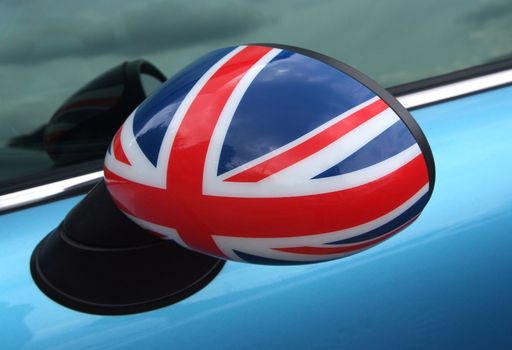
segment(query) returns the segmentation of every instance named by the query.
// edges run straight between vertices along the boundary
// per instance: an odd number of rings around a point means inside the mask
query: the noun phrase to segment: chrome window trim
[[[41,201],[50,199],[70,191],[79,190],[85,186],[94,184],[103,177],[103,171],[97,171],[95,172],[78,176],[42,185],[19,191],[14,192],[0,196],[0,212],[9,210]]]
[[[512,83],[512,69],[507,69],[501,71],[470,78],[433,87],[414,92],[396,96],[400,103],[407,109],[413,109],[439,102],[486,90],[506,85]],[[54,198],[72,191],[78,191],[96,183],[103,177],[103,170],[90,173],[70,178],[6,194],[0,196],[0,213],[42,201]]]
[[[400,103],[407,109],[412,109],[458,97],[494,88],[508,84],[512,82],[512,69],[505,70],[476,77],[455,82],[415,92],[402,95],[397,97]]]

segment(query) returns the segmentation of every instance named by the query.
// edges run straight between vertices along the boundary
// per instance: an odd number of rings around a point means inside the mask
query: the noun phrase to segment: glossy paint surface
[[[105,161],[105,183],[117,206],[139,225],[190,249],[225,259],[264,264],[299,264],[330,260],[350,255],[379,243],[397,233],[416,219],[431,195],[433,166],[426,142],[421,135],[413,135],[407,124],[411,118],[405,110],[393,110],[395,101],[346,67],[340,67],[320,56],[290,48],[248,45],[214,51],[193,63],[172,78],[130,115],[114,139]]]
[[[371,249],[343,259],[314,265],[274,267],[228,262],[219,275],[204,289],[180,303],[154,311],[131,316],[105,317],[78,313],[54,303],[39,291],[30,277],[29,262],[31,251],[43,236],[58,223],[79,198],[74,198],[4,215],[0,218],[0,346],[6,349],[118,349],[163,348],[190,349],[211,348],[234,349],[288,348],[299,349],[327,349],[332,348],[369,349],[378,348],[401,349],[510,349],[512,345],[512,305],[509,299],[512,292],[512,261],[510,250],[512,243],[512,186],[510,182],[512,170],[512,137],[512,86],[414,111],[414,115],[430,142],[436,162],[437,173],[436,188],[430,202],[419,219],[402,233]]]

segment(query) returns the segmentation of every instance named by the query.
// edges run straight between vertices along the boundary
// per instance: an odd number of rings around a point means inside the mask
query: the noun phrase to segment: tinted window
[[[80,145],[87,144],[89,135],[85,132],[68,136],[66,146],[58,152],[74,152],[71,158],[58,158],[44,144],[46,126],[54,115],[86,84],[106,71],[126,61],[142,58],[152,62],[169,76],[195,58],[213,49],[238,43],[275,42],[309,48],[335,57],[358,68],[385,86],[396,85],[491,61],[509,57],[511,51],[512,3],[506,0],[488,1],[427,1],[413,2],[406,0],[377,1],[371,0],[333,1],[287,0],[233,1],[92,1],[85,2],[55,1],[5,1],[0,3],[0,141],[0,181],[101,157],[101,152],[74,157],[82,152]],[[149,93],[159,86],[159,80],[144,73],[141,79],[143,91]],[[97,137],[90,136],[91,145],[102,145]],[[61,134],[53,132],[51,140],[60,140]],[[96,124],[98,128],[104,127],[106,121]],[[73,119],[87,118],[81,114]]]

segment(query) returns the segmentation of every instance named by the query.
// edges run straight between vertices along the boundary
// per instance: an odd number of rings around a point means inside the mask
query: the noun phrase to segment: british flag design
[[[428,202],[431,186],[425,158],[415,138],[396,112],[380,97],[350,75],[310,56],[285,49],[252,45],[222,49],[205,56],[177,74],[132,113],[114,138],[105,160],[105,176],[107,187],[118,207],[136,223],[163,238],[172,240],[188,248],[225,259],[267,264],[293,264],[323,261],[350,255],[370,247],[390,237],[414,221]]]

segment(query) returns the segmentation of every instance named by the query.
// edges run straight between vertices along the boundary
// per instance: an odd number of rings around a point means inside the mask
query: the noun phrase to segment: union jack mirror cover
[[[107,187],[117,206],[132,220],[152,233],[193,250],[225,259],[264,264],[295,264],[325,261],[357,253],[389,238],[416,220],[432,194],[435,173],[432,153],[423,133],[407,111],[387,92],[361,73],[333,59],[311,51],[288,46],[263,44],[223,48],[205,55],[178,73],[133,111],[116,135],[107,153],[104,168]]]

